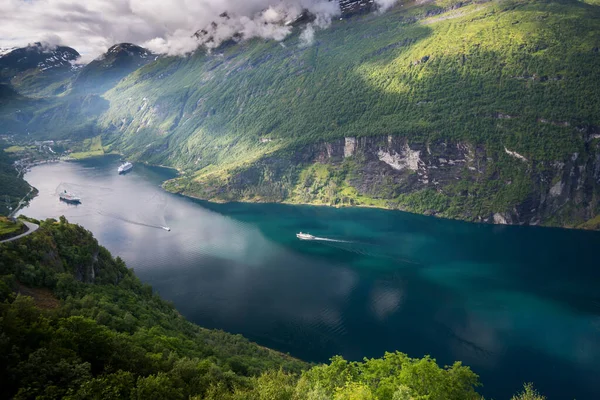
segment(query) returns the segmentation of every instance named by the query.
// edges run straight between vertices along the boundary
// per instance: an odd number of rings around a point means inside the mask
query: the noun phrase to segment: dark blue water
[[[508,399],[526,382],[531,382],[550,399],[600,399],[600,233],[543,228],[478,225],[382,210],[246,204],[210,204],[165,193],[159,186],[162,181],[175,175],[171,171],[137,165],[131,174],[117,176],[118,157],[108,157],[75,163],[62,163],[34,168],[25,178],[41,192],[24,214],[38,218],[65,216],[91,230],[115,255],[120,255],[144,282],[148,282],[188,318],[200,325],[242,334],[259,343],[310,361],[324,361],[338,353],[349,359],[382,356],[385,351],[399,350],[417,358],[430,353],[441,365],[460,360],[479,374],[484,385],[481,391],[487,398]],[[82,204],[76,207],[59,202],[57,192],[65,188],[82,197]],[[336,241],[299,241],[294,235],[300,231]],[[160,226],[172,227],[169,233]]]

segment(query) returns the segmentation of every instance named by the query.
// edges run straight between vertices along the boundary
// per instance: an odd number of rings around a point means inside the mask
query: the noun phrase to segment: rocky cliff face
[[[309,145],[290,153],[277,153],[263,159],[249,167],[234,171],[226,181],[206,181],[189,185],[183,192],[212,200],[280,201],[338,205],[369,205],[474,221],[500,224],[577,226],[595,218],[600,211],[600,136],[591,131],[587,137],[585,151],[573,154],[567,159],[544,162],[533,161],[513,150],[503,146],[492,147],[457,141],[413,142],[398,136],[347,138],[330,142]]]

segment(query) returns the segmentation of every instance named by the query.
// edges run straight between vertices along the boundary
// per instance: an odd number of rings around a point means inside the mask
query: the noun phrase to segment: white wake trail
[[[329,242],[346,243],[352,243],[352,241],[341,240],[333,239],[319,237],[315,237],[311,240],[325,241]]]

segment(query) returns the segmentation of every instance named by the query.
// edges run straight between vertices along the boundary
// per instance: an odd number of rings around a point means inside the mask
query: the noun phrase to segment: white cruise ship
[[[133,164],[129,162],[126,162],[119,166],[118,171],[119,174],[124,174],[128,172],[133,168]]]
[[[59,198],[61,201],[72,204],[77,204],[81,203],[81,199],[73,194],[68,192],[65,189],[64,191],[60,193]]]

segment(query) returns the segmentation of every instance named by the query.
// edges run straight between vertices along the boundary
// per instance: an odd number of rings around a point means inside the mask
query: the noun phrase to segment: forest
[[[120,258],[115,258],[85,229],[62,218],[58,220],[32,221],[42,225],[38,231],[16,242],[0,245],[0,387],[2,398],[23,399],[209,399],[269,400],[308,399],[452,400],[482,399],[476,390],[481,384],[476,373],[459,362],[441,367],[431,357],[411,358],[399,351],[387,353],[381,358],[348,361],[339,356],[332,357],[329,364],[315,365],[258,345],[240,336],[202,328],[189,322],[170,304],[159,297],[148,285],[141,283]],[[512,400],[544,400],[529,383]]]
[[[9,212],[9,207],[14,208],[18,203],[30,190],[29,186],[18,174],[12,164],[14,159],[10,157],[10,154],[4,151],[7,146],[2,146],[0,143],[0,215],[7,215]]]

